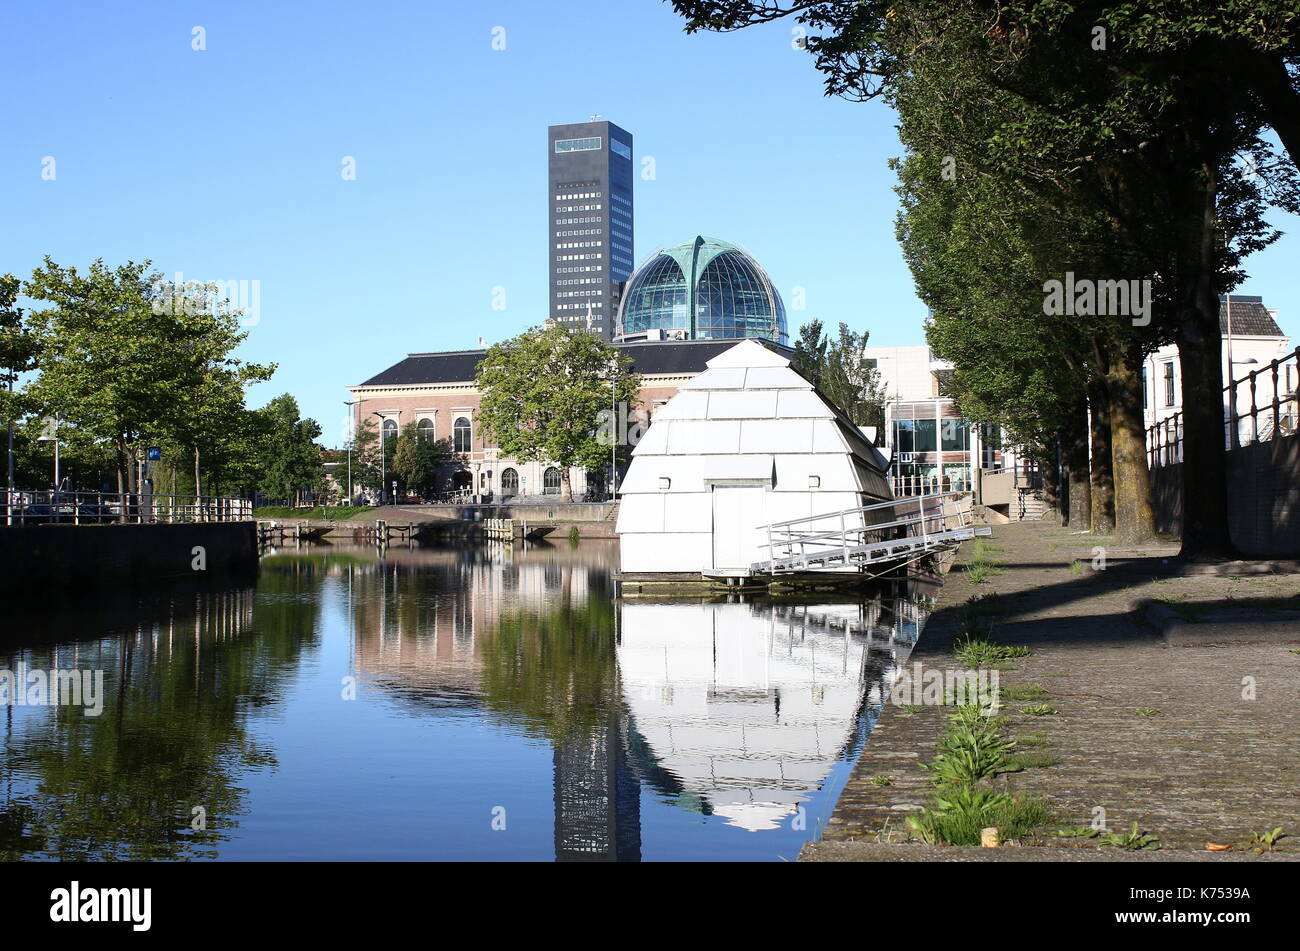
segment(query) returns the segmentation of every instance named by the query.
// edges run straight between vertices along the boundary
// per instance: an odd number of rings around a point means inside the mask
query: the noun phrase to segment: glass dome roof
[[[781,297],[767,274],[751,256],[732,244],[699,235],[691,241],[656,252],[645,261],[629,281],[620,306],[619,318],[620,332],[624,336],[652,330],[685,331],[687,339],[762,337],[783,344],[787,338],[786,314]]]

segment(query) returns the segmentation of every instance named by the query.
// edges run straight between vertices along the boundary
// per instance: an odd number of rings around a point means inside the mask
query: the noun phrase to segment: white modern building
[[[1003,446],[1000,427],[975,423],[961,416],[953,400],[941,394],[942,377],[952,371],[952,363],[935,358],[928,345],[865,347],[864,356],[874,362],[886,400],[884,443],[890,459],[895,494],[900,496],[947,491],[968,491],[973,489],[975,467],[987,470],[1016,467],[1015,450]]]
[[[624,575],[693,577],[746,574],[753,563],[767,558],[767,524],[849,509],[892,498],[884,457],[873,447],[865,434],[790,367],[790,360],[754,340],[745,340],[707,361],[705,372],[685,383],[657,413],[633,453],[633,460],[621,487],[622,501],[617,526]]]

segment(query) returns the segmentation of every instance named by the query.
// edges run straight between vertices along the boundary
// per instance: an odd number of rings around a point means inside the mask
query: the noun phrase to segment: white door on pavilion
[[[766,560],[765,486],[761,485],[715,485],[713,487],[713,543],[714,551],[713,568],[718,569],[748,569],[755,561]]]

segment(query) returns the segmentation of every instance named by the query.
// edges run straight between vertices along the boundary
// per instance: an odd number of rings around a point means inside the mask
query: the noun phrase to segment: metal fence
[[[929,496],[970,490],[965,478],[953,479],[950,475],[928,474],[894,474],[891,481],[894,497],[899,498],[907,498],[919,496]]]
[[[1300,347],[1239,379],[1231,381],[1223,390],[1225,449],[1231,449],[1296,433],[1298,419],[1297,384],[1300,380]],[[1184,413],[1180,410],[1149,427],[1145,433],[1150,468],[1177,464],[1183,460]]]
[[[57,490],[0,490],[0,513],[9,525],[45,524],[174,523],[251,521],[253,517],[253,503],[247,499],[221,497],[65,491]]]
[[[770,572],[860,567],[881,560],[897,557],[906,550],[912,553],[923,552],[964,539],[963,533],[974,530],[971,494],[965,490],[898,498],[865,506],[774,523],[766,526],[767,548],[766,570]]]

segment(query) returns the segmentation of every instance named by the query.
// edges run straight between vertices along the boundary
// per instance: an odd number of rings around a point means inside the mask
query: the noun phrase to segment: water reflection
[[[651,604],[623,603],[618,658],[624,700],[641,743],[643,772],[667,799],[686,808],[724,817],[730,825],[753,831],[776,830],[821,788],[837,762],[856,754],[864,727],[873,723],[882,703],[882,680],[903,648],[911,644],[881,625],[882,601],[868,603],[794,606],[757,603]]]
[[[660,603],[618,598],[611,572],[618,559],[613,544],[571,547],[354,550],[323,547],[267,557],[255,588],[211,590],[125,605],[110,617],[42,615],[43,630],[9,627],[0,666],[102,666],[108,682],[108,705],[99,719],[71,709],[8,707],[0,790],[0,855],[9,858],[544,858],[599,861],[674,858],[791,858],[824,820],[881,707],[882,686],[907,655],[924,619],[909,591],[885,587],[861,602],[826,604],[720,601]],[[204,807],[206,825],[193,824],[194,806]]]
[[[315,612],[310,598],[300,602],[297,610],[270,609],[249,590],[206,589],[172,600],[131,599],[101,601],[97,632],[78,626],[65,629],[62,642],[48,643],[58,632],[53,614],[29,617],[5,633],[24,632],[34,646],[0,649],[0,668],[8,670],[66,668],[104,671],[108,697],[102,714],[92,718],[76,707],[4,705],[4,754],[0,762],[0,858],[35,856],[77,861],[211,858],[248,808],[238,776],[274,765],[274,749],[250,734],[239,712],[243,707],[275,701],[286,673],[295,667],[314,627],[302,620]],[[249,650],[252,628],[259,628],[258,650]],[[273,596],[279,586],[270,578],[263,594]],[[68,617],[80,626],[87,619],[74,613]]]

